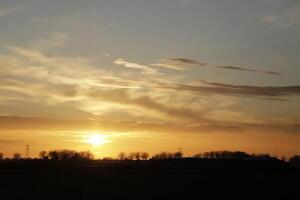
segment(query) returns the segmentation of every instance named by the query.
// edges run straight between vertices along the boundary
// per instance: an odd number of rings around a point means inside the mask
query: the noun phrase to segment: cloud
[[[292,4],[288,9],[284,10],[281,12],[275,13],[277,14],[266,15],[261,18],[260,21],[266,24],[272,25],[276,25],[278,27],[282,28],[286,28],[294,26],[298,26],[300,23],[300,7],[299,3],[295,3],[297,4]]]
[[[186,6],[184,5],[188,4],[194,0],[180,0],[178,5],[180,6],[178,7]]]
[[[274,90],[270,87],[262,88],[251,86],[241,86],[201,81],[201,85],[193,85],[177,84],[180,78],[166,76],[162,78],[155,76],[138,76],[130,71],[122,72],[118,71],[106,71],[100,66],[94,66],[91,60],[86,58],[49,55],[41,50],[12,46],[6,54],[0,54],[0,115],[28,116],[62,118],[115,120],[119,123],[109,122],[100,125],[112,129],[121,124],[123,130],[147,130],[175,132],[197,132],[231,130],[243,130],[240,122],[254,122],[252,114],[240,111],[238,115],[229,114],[237,108],[231,108],[234,98],[223,96],[221,100],[216,96],[198,94],[222,94],[230,96],[234,95],[257,96],[264,99],[279,100],[281,96],[298,95],[299,91],[295,94],[296,89],[285,87],[279,87]],[[146,71],[148,66],[129,62],[119,58],[117,62],[121,65]],[[227,121],[223,120],[225,111],[227,111]],[[212,114],[219,110],[218,118]],[[272,92],[266,92],[271,88]],[[184,95],[181,91],[187,91]],[[125,120],[132,121],[127,123]]]
[[[3,17],[11,15],[15,13],[19,10],[23,8],[21,7],[16,7],[14,8],[7,8],[1,9],[0,7],[0,17]]]
[[[151,64],[151,66],[160,67],[175,70],[182,71],[186,70],[192,65],[202,66],[206,65],[206,63],[197,61],[198,60],[194,60],[186,58],[172,58],[170,59],[162,59],[158,61],[160,62],[153,64]]]
[[[251,72],[262,73],[274,75],[283,75],[283,74],[278,72],[272,71],[265,70],[267,71],[261,70],[251,69],[242,67],[234,66],[219,66],[219,68],[230,70],[235,70],[242,71]]]
[[[25,140],[19,140],[5,139],[0,139],[0,144],[3,145],[9,145],[22,144],[26,142]]]
[[[186,58],[170,58],[172,59],[167,59],[168,61],[180,63],[185,64],[199,65],[202,66],[207,64],[204,62],[199,62],[199,61]]]
[[[70,130],[78,131],[97,130],[101,129],[103,131],[121,131],[123,132],[144,131],[162,133],[182,133],[180,134],[189,133],[196,133],[219,132],[217,131],[224,132],[240,131],[243,129],[236,125],[216,124],[202,124],[168,123],[163,123],[132,121],[119,121],[99,120],[77,119],[78,120],[70,119],[64,119],[42,118],[25,117],[5,116],[0,116],[0,130],[47,130],[72,131]],[[16,123],[19,126],[15,126]]]
[[[185,71],[186,69],[185,67],[172,64],[162,63],[154,63],[156,64],[151,64],[151,66],[158,67],[166,68],[169,69],[181,71]]]
[[[150,84],[144,77],[141,81],[138,77],[133,77],[130,73],[122,74],[112,72],[104,71],[99,67],[94,67],[88,59],[77,57],[49,56],[39,50],[32,49],[14,46],[10,46],[7,54],[0,55],[0,112],[8,113],[13,112],[15,114],[32,113],[36,110],[31,107],[40,107],[40,109],[49,111],[49,105],[54,105],[58,106],[66,102],[77,102],[78,104],[73,106],[77,109],[80,107],[80,109],[86,110],[87,106],[80,104],[86,104],[90,103],[85,93],[91,88],[105,89],[110,88],[127,88],[136,89],[146,87]],[[92,109],[93,112],[98,112],[97,107]],[[23,109],[25,104],[31,109]],[[15,106],[21,110],[12,109]],[[10,112],[7,107],[11,108]],[[13,99],[16,101],[11,101]],[[10,105],[15,104],[14,106]]]
[[[296,121],[296,122],[285,123],[281,122],[263,123],[216,123],[197,123],[193,124],[187,123],[171,123],[130,121],[117,121],[103,120],[77,119],[69,119],[63,118],[59,119],[47,118],[42,118],[7,116],[0,116],[0,130],[30,130],[75,131],[91,131],[96,130],[107,131],[126,132],[145,131],[155,133],[175,133],[182,134],[199,133],[197,134],[215,132],[228,133],[246,131],[246,130],[256,132],[267,133],[265,134],[277,132],[286,134],[287,133],[299,133],[300,129],[300,123]],[[0,143],[8,144],[20,141],[3,140]],[[18,126],[14,125],[18,123]]]
[[[38,40],[35,40],[32,45],[34,49],[43,50],[48,50],[53,48],[57,48],[65,46],[66,42],[70,40],[70,36],[68,34],[62,33],[58,32],[60,33],[56,33],[45,38],[42,38]]]
[[[289,10],[288,15],[288,19],[290,24],[293,25],[299,25],[300,23],[300,5],[298,5],[293,7]]]
[[[158,72],[158,70],[152,68],[146,65],[144,65],[137,63],[129,62],[121,58],[120,58],[116,60],[115,59],[114,64],[119,65],[123,65],[125,67],[129,68],[142,70],[144,74],[153,74],[160,75],[162,74]]]
[[[262,19],[262,23],[263,22],[267,24],[271,24],[277,22],[278,21],[278,17],[270,15],[265,15],[267,16],[262,17],[261,21]]]
[[[129,94],[129,90],[125,89],[112,89],[108,90],[92,90],[89,94],[90,97],[110,102],[113,102],[125,105],[137,106],[147,110],[151,110],[155,111],[159,113],[162,113],[172,118],[177,118],[191,120],[198,120],[203,119],[200,112],[195,111],[190,109],[178,106],[174,107],[171,106],[167,104],[157,102],[152,99],[148,96],[143,96],[133,97],[133,96]]]
[[[175,90],[176,91],[189,91],[197,93],[221,94],[224,95],[233,95],[254,96],[270,96],[274,97],[279,96],[285,96],[300,95],[300,86],[297,85],[293,86],[284,86],[286,87],[278,86],[257,86],[233,85],[221,83],[213,82],[201,81],[201,83],[205,85],[203,86],[198,86],[182,84],[172,85],[161,85],[162,88]]]

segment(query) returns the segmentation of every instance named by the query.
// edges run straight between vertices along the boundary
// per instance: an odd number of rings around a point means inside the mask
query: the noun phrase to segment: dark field
[[[26,161],[8,162],[0,163],[0,200],[15,199],[121,199],[172,199],[176,198],[185,199],[212,199],[214,198],[223,199],[227,197],[238,199],[300,199],[300,170],[281,164],[276,163],[235,161],[184,161],[134,161],[130,162],[106,161],[91,161],[82,163],[72,162],[65,163],[56,162]]]

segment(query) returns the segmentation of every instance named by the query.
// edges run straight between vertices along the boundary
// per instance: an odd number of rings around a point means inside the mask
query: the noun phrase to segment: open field
[[[143,199],[149,199],[162,198],[166,199],[183,197],[181,199],[201,199],[233,197],[244,199],[248,198],[253,199],[300,199],[300,186],[298,183],[300,176],[300,170],[291,168],[287,166],[274,165],[273,167],[261,163],[253,165],[244,162],[230,161],[226,162],[210,161],[191,162],[183,161],[157,161],[153,162],[149,161],[143,162],[102,162],[92,161],[84,163],[34,162],[23,162],[13,163],[1,163],[0,174],[1,179],[0,186],[1,199],[103,199],[118,198]]]

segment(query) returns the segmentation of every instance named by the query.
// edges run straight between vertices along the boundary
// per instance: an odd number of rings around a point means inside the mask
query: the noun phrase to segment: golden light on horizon
[[[99,133],[89,133],[86,138],[85,142],[94,146],[100,146],[109,142],[110,141],[106,138],[108,137],[104,135]]]

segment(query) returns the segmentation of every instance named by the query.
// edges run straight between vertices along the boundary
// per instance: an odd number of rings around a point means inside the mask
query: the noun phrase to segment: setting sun
[[[108,142],[109,142],[106,138],[106,136],[99,134],[91,134],[93,135],[88,135],[86,141],[89,144],[91,144],[95,146],[99,146]]]

